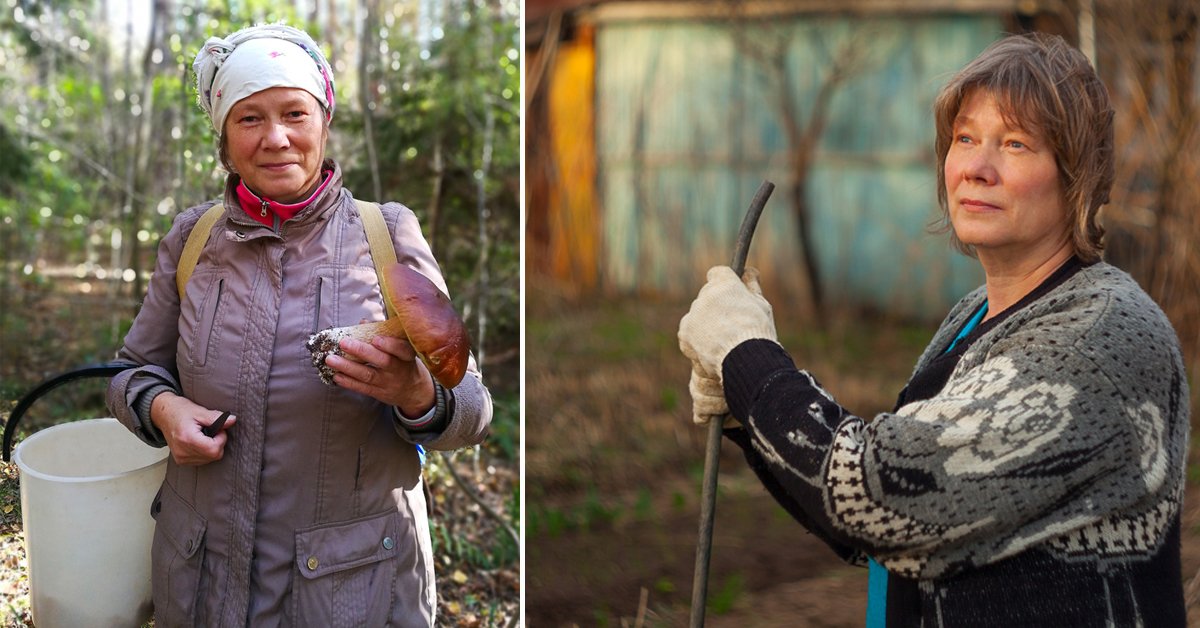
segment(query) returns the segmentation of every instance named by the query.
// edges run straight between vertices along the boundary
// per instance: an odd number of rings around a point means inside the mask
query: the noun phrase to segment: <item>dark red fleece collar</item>
[[[332,170],[324,170],[323,175],[323,181],[313,193],[308,198],[296,203],[288,204],[280,203],[257,195],[246,186],[244,180],[239,181],[236,191],[240,204],[247,215],[266,226],[273,227],[275,223],[273,217],[277,215],[280,223],[291,219],[300,211],[309,205],[325,188],[331,179]]]

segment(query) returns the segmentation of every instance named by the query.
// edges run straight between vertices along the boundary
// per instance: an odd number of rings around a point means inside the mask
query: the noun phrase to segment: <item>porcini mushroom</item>
[[[323,382],[332,385],[334,372],[324,362],[329,354],[343,355],[338,343],[344,338],[351,337],[368,343],[377,336],[384,336],[407,339],[435,380],[445,388],[453,388],[464,378],[469,357],[469,339],[466,328],[448,298],[433,282],[416,270],[399,263],[384,266],[382,293],[395,314],[385,320],[344,327],[326,329],[311,336],[305,346],[312,354],[312,363],[317,368]]]

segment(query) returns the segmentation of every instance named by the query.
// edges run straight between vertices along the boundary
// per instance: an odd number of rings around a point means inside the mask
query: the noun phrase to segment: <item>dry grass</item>
[[[643,594],[648,598],[645,618],[653,625],[678,625],[686,622],[705,431],[692,424],[687,386],[689,365],[679,352],[675,331],[689,303],[648,299],[569,299],[545,281],[527,281],[526,427],[527,607],[530,621],[539,624],[632,622]],[[755,616],[739,609],[772,586],[772,580],[828,579],[839,564],[827,549],[797,528],[766,494],[732,446],[723,449],[710,599],[716,603],[713,619]],[[867,416],[890,408],[933,327],[841,315],[829,333],[810,330],[786,307],[775,308],[783,343],[848,406]],[[861,624],[862,582],[854,579],[837,585],[851,592],[843,613],[827,616],[831,626]]]
[[[553,290],[545,280],[527,283],[526,474],[532,492],[570,492],[593,485],[605,491],[634,483],[645,474],[695,464],[695,453],[705,434],[691,424],[687,384],[689,365],[679,352],[676,337],[678,321],[689,305],[685,302],[632,299],[570,301]],[[775,310],[782,340],[803,367],[812,370],[843,404],[867,416],[891,408],[919,352],[933,332],[933,326],[836,316],[832,331],[825,333],[809,330],[783,306]]]

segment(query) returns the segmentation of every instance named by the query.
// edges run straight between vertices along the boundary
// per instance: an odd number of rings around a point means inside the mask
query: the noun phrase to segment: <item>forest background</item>
[[[327,152],[343,167],[347,187],[361,199],[402,201],[416,212],[468,327],[496,406],[491,438],[480,448],[432,458],[425,474],[433,496],[431,517],[443,618],[450,625],[508,625],[516,621],[519,603],[519,252],[519,3],[514,0],[318,0],[185,3],[174,0],[0,0],[0,356],[0,419],[6,420],[17,399],[41,380],[73,367],[112,359],[142,300],[158,243],[179,211],[220,195],[224,179],[209,122],[197,106],[191,63],[203,40],[253,24],[280,21],[305,29],[322,45],[334,68],[338,105]],[[0,625],[22,625],[30,622],[16,465],[4,463],[0,475]],[[22,420],[18,439],[50,424],[105,415],[102,380],[57,390]]]

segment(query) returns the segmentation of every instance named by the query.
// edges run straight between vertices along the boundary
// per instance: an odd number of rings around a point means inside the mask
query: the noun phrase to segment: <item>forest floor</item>
[[[535,628],[566,626],[676,626],[688,624],[706,430],[692,425],[687,385],[689,366],[677,350],[676,329],[688,303],[623,300],[577,302],[527,279],[526,334],[526,606],[529,625]],[[790,518],[762,488],[733,445],[723,446],[708,592],[707,625],[717,627],[862,626],[865,616],[866,570],[847,566]],[[935,327],[875,319],[859,314],[831,317],[827,331],[802,330],[786,311],[776,308],[782,343],[846,405],[865,417],[889,410]],[[1192,464],[1184,517],[1183,575],[1196,599],[1200,552],[1200,467]],[[1190,616],[1200,622],[1200,608],[1192,604]]]
[[[519,543],[504,527],[519,532],[520,474],[519,403],[520,368],[516,337],[503,346],[488,349],[494,355],[510,357],[485,366],[485,377],[496,403],[491,435],[482,447],[446,455],[432,453],[424,473],[432,499],[430,516],[439,599],[439,625],[465,627],[514,626],[519,617],[520,579]],[[81,365],[111,360],[134,312],[134,301],[112,294],[114,283],[33,277],[4,291],[6,301],[0,305],[0,368],[0,422],[5,423],[18,398],[44,378]],[[18,470],[16,464],[0,462],[0,626],[32,626],[29,584],[22,526]],[[105,380],[91,380],[60,388],[44,398],[21,420],[20,438],[43,427],[73,419],[107,415],[103,400]]]

